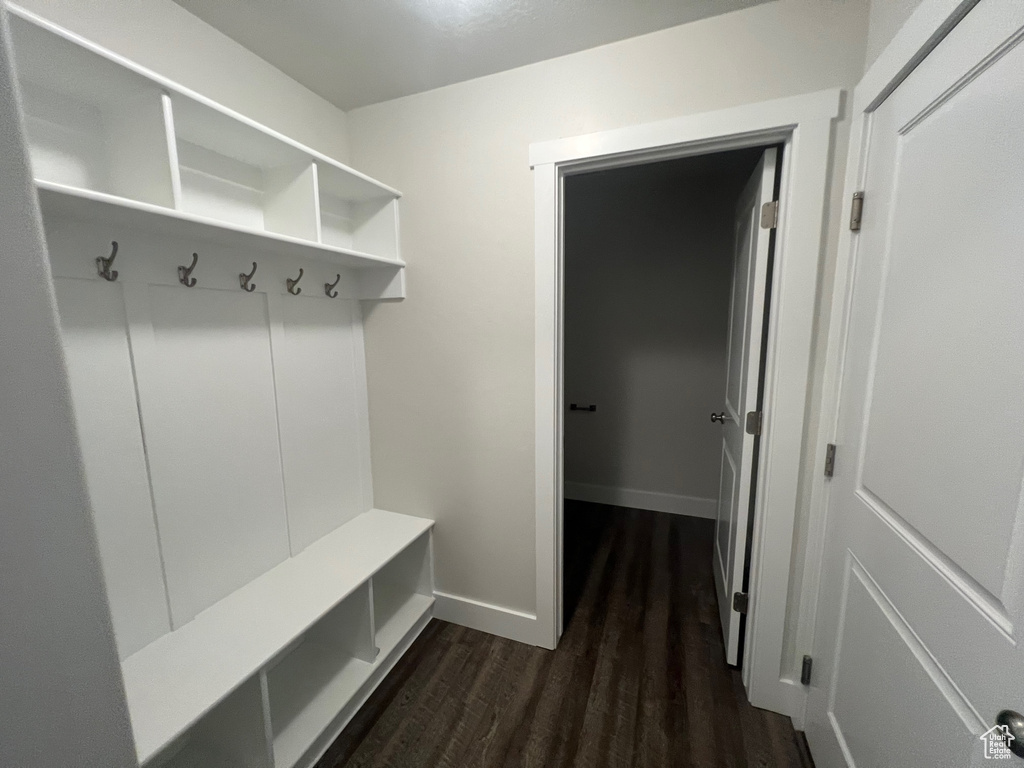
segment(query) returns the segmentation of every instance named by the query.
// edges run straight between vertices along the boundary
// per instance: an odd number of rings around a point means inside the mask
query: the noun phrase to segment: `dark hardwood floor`
[[[392,768],[534,766],[538,768],[648,766],[801,767],[809,763],[788,718],[751,707],[745,699],[739,672],[725,666],[711,566],[712,522],[687,517],[566,502],[566,629],[557,651],[548,651],[434,620],[324,756],[317,768]]]

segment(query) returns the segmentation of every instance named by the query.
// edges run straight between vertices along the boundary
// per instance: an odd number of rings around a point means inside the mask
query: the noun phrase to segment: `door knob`
[[[726,416],[725,412],[717,413],[712,413],[710,418],[712,422],[717,422],[721,424],[724,424],[726,420]]]
[[[1003,710],[997,715],[996,722],[997,726],[1005,726],[1008,734],[1011,738],[1006,739],[1008,749],[1016,755],[1020,757],[1024,757],[1024,715],[1012,710]]]

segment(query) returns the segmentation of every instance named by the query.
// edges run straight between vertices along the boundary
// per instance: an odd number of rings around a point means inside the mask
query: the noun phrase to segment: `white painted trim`
[[[880,98],[892,91],[905,77],[946,35],[973,6],[977,4],[978,0],[923,0],[867,71],[854,90],[852,116],[857,116],[877,108]]]
[[[738,137],[750,132],[791,128],[811,120],[828,120],[838,115],[841,91],[837,88],[808,94],[691,115],[601,132],[530,144],[530,163],[532,167],[556,163],[560,165],[577,161],[588,161],[598,158],[606,159],[616,155],[648,152],[662,148],[678,149],[678,144],[710,140],[718,142],[725,137]]]
[[[538,645],[538,624],[536,615],[480,601],[435,590],[434,616],[438,619],[532,645]]]
[[[848,157],[843,199],[849,202],[854,192],[864,188],[871,114],[882,101],[979,0],[923,0],[904,25],[866,73],[854,91]],[[834,440],[838,426],[840,388],[843,372],[853,274],[857,256],[857,239],[846,225],[840,231],[835,269],[826,356],[823,373],[820,420],[815,445],[818,467],[822,466],[826,445]],[[803,574],[799,592],[800,602],[795,637],[796,658],[806,654],[820,656],[828,650],[814,648],[815,628],[825,545],[829,499],[829,486],[822,471],[813,472]],[[794,725],[802,730],[806,723],[806,696],[805,706],[793,714]]]
[[[718,500],[684,495],[564,481],[564,498],[569,499],[622,507],[668,513],[707,519],[716,519]]]
[[[534,167],[536,217],[535,222],[535,248],[536,258],[535,281],[535,442],[536,604],[539,645],[554,650],[562,631],[562,569],[557,565],[561,552],[563,508],[562,469],[563,400],[562,383],[562,318],[559,309],[563,300],[560,263],[562,179],[553,163]]]
[[[536,420],[537,626],[541,646],[554,647],[561,632],[562,418],[562,251],[561,216],[563,177],[571,172],[629,164],[655,157],[667,158],[784,142],[783,177],[766,367],[765,411],[752,548],[751,600],[744,665],[744,681],[752,704],[792,716],[804,709],[804,687],[795,684],[792,660],[782,658],[794,526],[810,368],[811,332],[815,323],[816,285],[823,252],[832,123],[839,113],[842,92],[835,89],[530,146],[535,179],[536,293]]]

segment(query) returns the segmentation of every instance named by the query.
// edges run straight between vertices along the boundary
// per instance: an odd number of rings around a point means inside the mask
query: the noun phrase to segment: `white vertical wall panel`
[[[267,305],[263,295],[176,286],[149,285],[125,289],[154,497],[167,577],[173,623],[176,627],[288,557],[289,551]]]
[[[76,419],[119,656],[124,659],[170,630],[170,622],[129,351],[121,286],[97,280],[56,278],[55,282],[66,358],[75,406]],[[64,243],[58,238],[52,238],[51,249]]]
[[[366,411],[365,384],[356,380],[356,335],[362,335],[351,300],[323,298],[322,286],[313,285],[306,287],[311,293],[320,287],[321,296],[271,296],[273,315],[282,319],[280,329],[275,337],[274,350],[282,455],[285,475],[292,554],[369,508],[363,497],[364,430],[361,415]]]
[[[355,405],[359,426],[359,433],[361,450],[360,463],[362,495],[362,507],[367,510],[375,508],[371,459],[371,445],[368,402],[368,391],[362,305],[360,301],[354,300],[349,302],[352,313],[354,331],[353,335],[355,375]],[[401,273],[404,280],[404,269]],[[402,289],[404,296],[404,282]]]

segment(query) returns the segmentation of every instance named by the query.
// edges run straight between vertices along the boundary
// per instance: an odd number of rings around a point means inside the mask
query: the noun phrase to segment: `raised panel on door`
[[[835,729],[840,735],[850,765],[867,768],[874,766],[922,765],[921,756],[930,755],[929,768],[962,768],[968,766],[973,739],[970,726],[956,710],[962,703],[933,661],[885,596],[857,562],[849,557],[840,609],[841,630],[834,671],[829,686]]]
[[[141,406],[173,619],[175,627],[288,557],[289,549],[278,432],[268,313],[265,294],[163,285],[138,285],[129,294],[129,315],[138,368]]]
[[[729,664],[738,665],[742,614],[734,609],[733,596],[744,589],[744,571],[748,538],[748,522],[753,484],[755,437],[745,431],[745,413],[757,409],[762,330],[770,255],[770,236],[759,224],[762,206],[773,199],[777,153],[776,149],[766,149],[737,202],[727,357],[728,362],[722,426],[723,457],[716,530],[716,542],[713,554],[717,601],[722,622],[726,660]]]
[[[354,301],[318,297],[274,297],[281,319],[281,331],[274,348],[281,441],[292,551],[295,555],[306,546],[369,508],[364,499],[363,476],[364,433],[362,416],[367,407],[363,386],[357,385],[362,366],[357,366],[357,337],[362,331]]]
[[[870,392],[863,483],[939,554],[955,563],[980,588],[1000,600],[1008,549],[1020,499],[1020,472],[1024,464],[1024,408],[1019,407],[1024,385],[1022,287],[1024,283],[1024,215],[1011,215],[994,193],[1006,202],[1024,200],[1024,137],[1019,100],[1024,98],[1024,49],[1003,58],[964,89],[930,107],[933,111],[902,131],[897,142],[891,208],[894,222],[885,247],[889,254]],[[1016,94],[995,96],[985,85],[989,79],[1017,83]],[[954,510],[971,510],[970,519]],[[1008,163],[1007,150],[1019,161]]]
[[[54,280],[72,397],[109,604],[120,657],[124,659],[170,630],[170,621],[137,403],[121,286],[96,279],[58,278]],[[51,229],[49,236],[51,254],[65,246],[65,239]]]
[[[716,518],[715,541],[715,555],[713,564],[717,588],[720,595],[727,596],[727,592],[730,587],[730,578],[733,571],[733,552],[736,504],[735,495],[738,487],[736,466],[730,452],[723,446],[721,463],[720,486]],[[731,603],[726,599],[719,601],[719,610],[724,622],[728,622]]]
[[[735,229],[734,262],[733,266],[728,345],[726,390],[725,404],[728,414],[735,418],[743,410],[746,391],[748,327],[748,306],[750,299],[750,283],[753,278],[754,260],[751,252],[753,232],[750,211],[745,215],[738,216]]]

